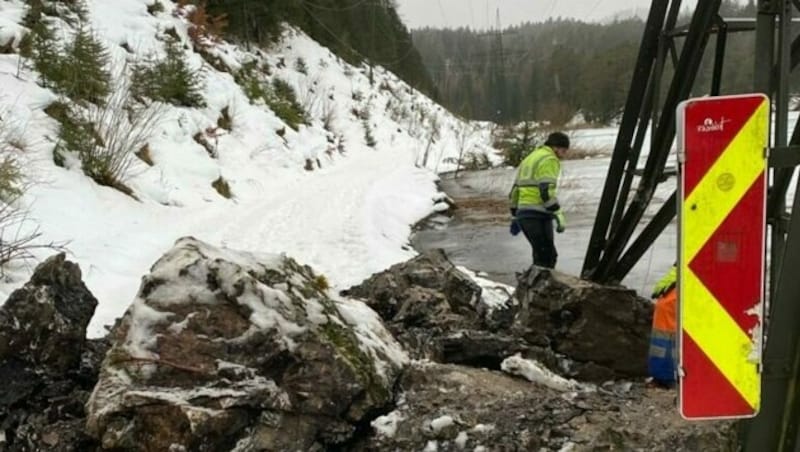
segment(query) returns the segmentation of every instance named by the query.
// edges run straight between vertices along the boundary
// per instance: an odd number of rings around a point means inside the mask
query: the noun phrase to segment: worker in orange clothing
[[[663,387],[672,388],[676,383],[677,331],[677,268],[674,264],[667,273],[656,285],[651,298],[656,298],[652,326],[648,362],[648,371],[654,384]]]

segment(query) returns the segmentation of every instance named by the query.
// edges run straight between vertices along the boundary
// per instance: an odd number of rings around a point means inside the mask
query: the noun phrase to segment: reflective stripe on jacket
[[[557,180],[560,173],[560,162],[554,151],[548,146],[540,146],[533,151],[520,163],[515,181],[509,196],[511,208],[521,211],[530,210],[545,212],[551,212],[548,207],[552,208],[558,204],[556,193]],[[540,190],[540,184],[547,184],[549,197],[547,201],[543,200]]]
[[[660,383],[670,385],[675,382],[677,349],[676,339],[677,329],[677,291],[674,287],[659,297],[655,304],[650,342],[650,347],[648,357],[648,368],[650,376]]]

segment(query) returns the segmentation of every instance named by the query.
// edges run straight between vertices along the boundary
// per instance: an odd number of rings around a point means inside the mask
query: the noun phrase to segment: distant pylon
[[[490,71],[492,96],[494,109],[493,113],[494,119],[497,123],[502,123],[507,116],[508,112],[506,110],[508,104],[506,90],[506,79],[502,30],[499,8],[496,8],[496,20],[494,33],[495,37],[492,43],[491,50],[491,66]]]

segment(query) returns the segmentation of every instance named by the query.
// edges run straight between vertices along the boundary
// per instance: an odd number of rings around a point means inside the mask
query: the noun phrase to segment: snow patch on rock
[[[544,385],[553,389],[564,391],[572,391],[580,389],[581,385],[574,380],[564,378],[554,373],[538,362],[534,360],[523,358],[518,354],[505,359],[501,364],[501,369],[506,372],[513,375],[521,376],[532,382]]]
[[[370,424],[378,435],[389,438],[394,437],[397,431],[398,424],[405,419],[399,411],[395,410],[386,415],[381,416],[372,421]]]

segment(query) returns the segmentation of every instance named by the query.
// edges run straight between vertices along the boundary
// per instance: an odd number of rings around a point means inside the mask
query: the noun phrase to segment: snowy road
[[[423,194],[435,192],[434,175],[427,171],[413,169],[413,165],[398,165],[396,159],[409,157],[402,153],[392,156],[376,152],[363,154],[322,171],[300,175],[289,183],[292,196],[286,196],[286,190],[264,190],[264,197],[258,201],[234,206],[219,217],[209,216],[196,227],[187,228],[186,233],[199,234],[198,238],[237,249],[264,252],[283,252],[327,275],[337,286],[348,287],[400,260],[414,256],[411,250],[383,251],[393,248],[390,244],[406,242],[411,229],[405,220],[409,215],[420,218],[428,213],[432,206],[431,198]]]

